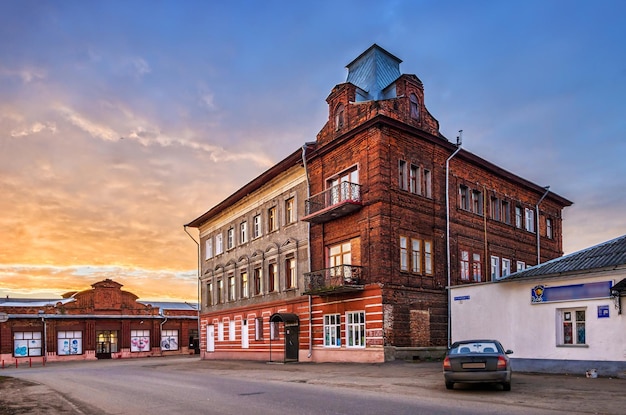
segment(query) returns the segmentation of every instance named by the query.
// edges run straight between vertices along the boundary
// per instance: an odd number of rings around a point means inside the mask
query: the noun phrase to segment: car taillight
[[[507,365],[507,361],[504,357],[500,356],[498,356],[497,369],[506,369]]]
[[[444,359],[443,364],[443,369],[446,370],[451,370],[451,365],[449,357],[446,356]]]

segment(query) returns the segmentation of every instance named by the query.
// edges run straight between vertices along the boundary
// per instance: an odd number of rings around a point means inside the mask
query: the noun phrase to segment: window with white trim
[[[286,283],[285,288],[288,289],[294,288],[297,286],[296,271],[296,261],[294,257],[288,257],[285,261],[285,274]]]
[[[341,323],[340,314],[330,314],[328,315],[324,315],[324,347],[341,347]]]
[[[219,233],[215,235],[215,254],[218,255],[222,254],[223,252],[223,244],[222,235],[223,234]]]
[[[221,321],[219,322],[218,323],[218,341],[223,342],[224,340],[224,323],[225,322]]]
[[[172,350],[179,350],[179,334],[178,330],[161,330],[161,350],[167,351]]]
[[[365,311],[359,311],[355,312],[346,312],[346,346],[350,348],[364,348],[366,344],[365,333]]]
[[[245,221],[240,224],[240,244],[246,243],[248,238],[247,229],[247,221],[246,223]]]
[[[480,282],[482,279],[482,267],[481,254],[477,253],[473,253],[472,260],[472,269],[473,281],[476,282]]]
[[[285,224],[289,224],[295,222],[295,199],[292,197],[285,200]]]
[[[408,238],[404,236],[400,236],[400,242],[399,240],[400,248],[400,270],[403,271],[408,271],[409,267],[408,262]]]
[[[535,212],[534,210],[529,208],[525,208],[525,229],[529,232],[535,232],[535,226],[534,222]]]
[[[521,271],[525,269],[526,269],[526,263],[523,261],[516,261],[516,271]]]
[[[278,229],[278,223],[277,210],[275,206],[268,209],[268,232],[270,232],[274,231]]]
[[[491,256],[491,280],[494,281],[500,279],[500,258],[497,256]]]
[[[261,236],[262,234],[262,220],[261,215],[255,215],[253,218],[253,238],[257,238]]]
[[[579,309],[563,309],[557,310],[558,314],[558,319],[560,320],[558,337],[558,343],[561,345],[583,345],[587,344],[586,337],[586,311],[583,307]]]
[[[432,242],[430,241],[425,240],[423,243],[424,247],[424,273],[427,275],[432,275],[433,273],[433,269],[432,246]]]
[[[205,242],[205,260],[207,260],[213,257],[213,242],[212,238],[208,238]]]
[[[520,206],[516,206],[515,209],[515,225],[516,227],[521,229],[523,225],[523,216],[522,209]]]
[[[228,278],[228,297],[229,301],[235,301],[236,299],[236,280],[234,275],[230,275]]]
[[[14,346],[13,348],[15,357],[40,356],[42,355],[42,332],[14,332]]]
[[[421,244],[422,246],[421,240],[411,238],[411,272],[416,273],[421,273],[422,265],[422,259]]]
[[[546,237],[550,239],[553,239],[554,235],[553,230],[553,224],[552,219],[548,218],[546,218]]]
[[[280,340],[280,336],[279,323],[278,321],[274,321],[269,323],[270,331],[270,339],[273,340]]]
[[[57,355],[78,355],[83,354],[82,345],[82,331],[57,331]]]
[[[244,298],[248,298],[249,296],[248,274],[246,270],[242,270],[240,273],[241,291],[241,297]]]
[[[422,189],[422,195],[427,198],[432,198],[432,174],[430,170],[428,169],[423,169],[422,180],[423,178]]]
[[[235,240],[235,232],[234,228],[229,228],[227,231],[227,250],[233,249],[234,248]]]
[[[277,268],[277,264],[275,263],[272,263],[268,264],[268,292],[273,292],[278,291],[277,277],[278,275]]]
[[[461,280],[465,281],[469,281],[470,277],[469,266],[470,268],[469,257],[469,252],[467,251],[461,251],[460,268],[460,272]]]
[[[207,282],[207,292],[206,305],[209,306],[213,305],[213,285],[210,281],[208,284]]]
[[[506,258],[502,258],[502,272],[501,274],[503,278],[511,273],[511,260]]]
[[[223,302],[223,288],[224,290],[223,280],[221,279],[217,280],[216,304],[219,304]]]
[[[258,267],[254,269],[253,279],[254,289],[253,295],[261,295],[263,291],[263,277],[262,268]]]
[[[130,352],[145,352],[151,350],[150,343],[150,330],[131,330],[131,345]]]

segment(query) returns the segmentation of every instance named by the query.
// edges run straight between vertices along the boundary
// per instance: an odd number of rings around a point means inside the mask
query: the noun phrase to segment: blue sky
[[[83,288],[104,278],[113,278],[143,299],[196,299],[196,244],[183,232],[183,226],[316,135],[329,117],[325,100],[334,86],[347,80],[345,66],[375,42],[402,60],[401,72],[417,75],[425,84],[425,105],[440,123],[440,131],[452,142],[462,128],[465,149],[575,202],[564,213],[564,246],[566,254],[626,233],[624,178],[626,174],[626,1],[315,1],[0,1],[0,193],[0,296],[52,296]]]

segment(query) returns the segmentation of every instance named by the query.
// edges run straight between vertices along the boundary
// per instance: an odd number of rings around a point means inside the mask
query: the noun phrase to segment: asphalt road
[[[408,362],[394,362],[382,364],[269,364],[261,362],[202,361],[194,357],[182,357],[55,363],[42,367],[3,369],[0,376],[12,376],[43,385],[57,393],[44,395],[49,411],[41,412],[49,415],[70,414],[130,414],[134,413],[167,414],[247,414],[254,415],[284,413],[297,415],[322,414],[514,414],[623,414],[625,402],[626,379],[588,379],[583,376],[561,376],[513,374],[512,392],[503,392],[499,386],[458,386],[452,391],[445,390],[439,362],[414,363]],[[54,406],[51,401],[58,398],[67,404]],[[51,408],[64,407],[63,413]]]

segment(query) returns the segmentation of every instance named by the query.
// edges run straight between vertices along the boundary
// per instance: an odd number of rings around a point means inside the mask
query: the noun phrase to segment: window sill
[[[587,344],[557,344],[556,347],[571,348],[589,348],[589,345]]]

